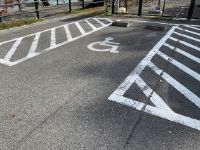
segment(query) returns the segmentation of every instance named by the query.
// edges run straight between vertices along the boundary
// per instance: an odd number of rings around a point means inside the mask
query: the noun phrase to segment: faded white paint
[[[200,59],[197,57],[189,53],[184,51],[169,44],[165,43],[164,46],[168,47],[168,48],[177,52],[185,56],[198,63],[200,63]]]
[[[199,58],[195,56],[176,47],[166,43],[167,40],[170,39],[196,50],[200,50],[198,47],[189,43],[172,37],[174,33],[181,36],[183,38],[191,39],[200,42],[199,40],[189,36],[183,34],[179,34],[175,29],[181,29],[177,26],[173,26],[168,32],[154,47],[147,55],[137,66],[109,97],[108,100],[110,100],[133,108],[137,110],[145,112],[174,122],[190,127],[195,129],[200,130],[200,120],[199,120],[179,114],[173,111],[155,91],[147,85],[143,79],[140,76],[145,67],[148,67],[164,80],[170,84],[175,89],[187,98],[193,104],[200,109],[200,98],[195,94],[164,71],[150,61],[156,54],[161,56],[161,58],[169,62],[176,67],[188,74],[193,78],[200,82],[200,75],[196,72],[173,58],[168,56],[159,50],[164,46],[189,58],[193,61],[200,62]],[[123,96],[133,83],[135,83],[149,100],[155,105],[155,107]],[[182,29],[188,32],[197,35],[196,32],[188,30]],[[194,29],[195,27],[191,27]]]
[[[88,25],[93,28],[93,30],[86,33],[81,26],[79,22],[81,21],[73,22],[59,26],[49,29],[39,32],[31,34],[17,38],[12,39],[7,41],[1,42],[0,43],[0,47],[2,44],[6,44],[10,42],[14,42],[13,46],[12,47],[8,52],[4,58],[0,58],[0,63],[5,65],[12,66],[31,58],[41,54],[45,52],[56,48],[66,44],[72,41],[74,41],[88,35],[93,33],[106,27],[110,25],[112,21],[110,19],[104,18],[94,18],[100,25],[101,23],[101,27],[97,28],[88,21],[91,18],[86,18],[88,19],[85,19]],[[28,37],[32,37],[30,36],[35,36],[35,38],[33,40],[30,48],[26,57],[22,58],[12,62],[10,60],[17,49],[17,48],[21,43],[22,40]],[[48,32],[49,30],[51,33],[50,41],[50,45],[48,48],[41,50],[39,50],[37,49],[39,40],[42,33]],[[59,28],[64,28],[66,33],[67,39],[66,41],[60,43],[56,43],[56,29],[58,29]],[[76,25],[78,29],[81,33],[82,34],[76,37],[72,37],[71,33],[69,29],[69,25],[73,25],[72,24]],[[109,23],[107,24],[105,24],[100,21],[105,20],[109,21]]]

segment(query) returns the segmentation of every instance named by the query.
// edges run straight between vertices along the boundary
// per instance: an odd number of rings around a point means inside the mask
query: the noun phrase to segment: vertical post
[[[142,12],[142,6],[143,0],[139,0],[139,5],[138,12],[138,16],[141,16]]]
[[[21,5],[19,0],[17,0],[17,4],[20,12],[21,12]]]
[[[38,8],[39,4],[38,0],[34,0],[36,13],[37,19],[41,18],[39,17],[39,13]]]
[[[58,1],[60,0],[57,0],[57,5],[60,3]]]
[[[112,14],[114,14],[115,2],[115,0],[112,0]]]
[[[187,19],[189,20],[192,19],[193,14],[195,5],[195,1],[197,0],[191,0],[191,2],[189,10]]]
[[[162,10],[161,16],[163,16],[165,11],[165,0],[164,1],[164,2]]]
[[[84,0],[82,0],[82,9],[86,8],[85,7],[85,4]]]
[[[69,0],[69,12],[70,14],[72,9],[71,8],[71,0]]]
[[[160,10],[160,6],[161,2],[162,1],[158,0],[158,7]]]
[[[128,4],[127,0],[125,0],[125,7],[127,12],[128,6],[127,2]]]

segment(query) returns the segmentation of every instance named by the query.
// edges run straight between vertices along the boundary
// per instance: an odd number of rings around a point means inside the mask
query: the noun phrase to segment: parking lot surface
[[[11,149],[53,149],[110,149],[133,149],[144,150],[171,149],[198,150],[200,146],[200,65],[200,26],[183,24],[163,24],[147,21],[129,20],[130,26],[126,28],[122,27],[110,26],[115,19],[92,17],[79,20],[61,20],[46,24],[40,24],[17,30],[13,30],[0,33],[0,104],[0,148],[4,150]],[[165,27],[165,31],[158,31],[146,29],[146,25],[161,25]]]

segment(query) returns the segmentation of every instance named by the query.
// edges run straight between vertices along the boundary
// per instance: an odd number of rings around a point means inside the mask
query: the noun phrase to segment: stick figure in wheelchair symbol
[[[104,52],[108,51],[112,53],[116,53],[120,52],[118,51],[117,50],[119,46],[119,43],[112,42],[110,41],[115,39],[111,37],[108,37],[107,39],[106,37],[104,41],[99,41],[92,43],[91,43],[87,46],[88,48],[89,49],[93,51],[100,51]],[[103,49],[99,49],[94,47],[95,45],[106,46],[107,47],[111,47],[109,48]]]

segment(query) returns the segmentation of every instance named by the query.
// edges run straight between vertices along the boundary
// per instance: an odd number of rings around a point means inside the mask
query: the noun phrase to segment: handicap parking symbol
[[[119,46],[119,43],[114,42],[110,42],[115,39],[111,37],[106,37],[104,41],[99,41],[91,43],[87,46],[88,49],[92,51],[96,51],[101,52],[99,51],[103,52],[118,53],[119,51],[117,50]],[[95,48],[95,46],[99,46],[98,45],[103,47],[107,47],[103,49]],[[110,48],[107,48],[108,47]]]

